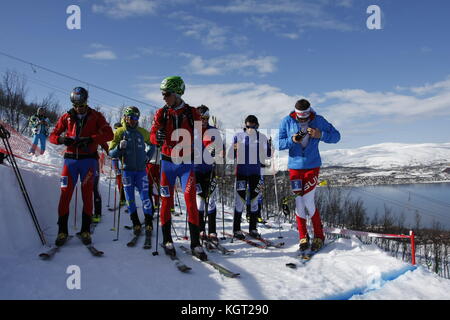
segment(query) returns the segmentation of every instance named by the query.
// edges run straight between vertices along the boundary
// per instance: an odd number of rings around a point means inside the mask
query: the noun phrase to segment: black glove
[[[166,135],[164,131],[165,130],[159,129],[156,134],[157,141],[160,143],[163,143],[165,141]]]
[[[74,144],[75,140],[73,138],[67,137],[60,137],[59,136],[58,141],[60,144],[64,144],[65,146],[69,146],[73,144]]]
[[[77,148],[82,148],[87,147],[91,142],[92,144],[93,140],[91,137],[81,137],[75,141],[74,146],[79,147]]]

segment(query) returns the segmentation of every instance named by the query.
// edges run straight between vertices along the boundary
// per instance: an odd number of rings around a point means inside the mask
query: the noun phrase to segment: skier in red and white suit
[[[320,141],[327,143],[337,143],[340,139],[340,133],[323,117],[315,113],[307,100],[301,99],[295,105],[295,110],[283,119],[280,125],[279,138],[279,150],[289,149],[289,154],[288,167],[290,174],[291,185],[293,193],[295,194],[297,222],[300,240],[300,251],[306,251],[309,247],[309,237],[306,224],[307,214],[311,217],[314,233],[314,237],[311,250],[316,251],[322,247],[325,239],[319,212],[316,208],[314,198],[321,162],[318,146]]]

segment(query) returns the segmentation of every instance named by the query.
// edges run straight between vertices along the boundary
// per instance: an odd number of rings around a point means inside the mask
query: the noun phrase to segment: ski
[[[151,236],[152,235],[151,231],[146,231],[145,235],[145,239],[143,247],[143,249],[150,249],[152,247]]]
[[[271,241],[260,236],[261,237],[255,238],[253,238],[262,242],[268,247],[272,247],[279,248],[283,246],[284,246],[284,242],[275,243]],[[250,234],[248,232],[244,231],[242,231],[245,235],[250,236]]]
[[[176,255],[168,254],[167,253],[163,244],[161,244],[161,246],[165,251],[166,255],[174,262],[174,264],[179,271],[185,273],[191,270],[191,268],[183,263]]]
[[[208,259],[209,260],[203,260],[205,261],[199,259],[192,254],[191,250],[183,246],[180,246],[181,250],[192,257],[193,258],[197,259],[199,261],[210,265],[215,269],[221,274],[227,277],[234,278],[239,276],[240,275],[239,273],[235,273],[216,263]]]
[[[233,251],[235,250],[230,250],[221,245],[220,243],[211,241],[209,240],[205,240],[204,243],[207,247],[208,245],[207,250],[212,250],[216,249],[222,253],[224,255],[228,255],[235,252]]]
[[[39,254],[39,257],[44,260],[48,260],[52,258],[59,250],[60,246],[53,245],[46,251]],[[68,243],[66,242],[74,236],[68,236],[68,237],[65,243]]]
[[[133,235],[133,238],[127,243],[127,247],[134,247],[136,244],[141,234],[140,232],[138,235]]]
[[[234,238],[236,239],[244,242],[252,246],[262,249],[267,249],[268,246],[265,244],[260,244],[251,240],[247,239],[242,239]],[[234,237],[234,235],[224,232],[226,233],[223,234],[233,239]]]
[[[316,254],[321,252],[324,248],[335,241],[337,240],[335,239],[330,242],[324,244],[319,250],[315,251],[311,251],[310,249],[306,250],[303,252],[297,251],[295,256],[293,257],[295,258],[302,264],[300,265],[304,265],[312,259]],[[295,269],[298,265],[294,263],[286,263],[286,266]]]
[[[99,257],[103,255],[104,253],[104,252],[97,249],[91,244],[86,245],[84,244],[83,244],[91,253],[94,256]],[[82,240],[81,237],[80,233],[78,233],[76,234],[79,239]]]

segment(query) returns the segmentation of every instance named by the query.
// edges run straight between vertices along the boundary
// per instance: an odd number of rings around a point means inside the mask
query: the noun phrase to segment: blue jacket
[[[340,133],[323,117],[312,112],[309,124],[309,128],[316,128],[320,130],[322,134],[321,139],[312,138],[310,137],[308,145],[304,148],[300,144],[292,142],[292,137],[300,130],[300,126],[296,118],[295,112],[292,112],[290,115],[283,118],[280,124],[279,131],[278,144],[279,150],[289,150],[288,169],[310,169],[320,167],[322,164],[318,146],[320,141],[327,143],[337,143],[340,139]]]
[[[124,159],[123,169],[127,171],[145,171],[146,167],[146,163],[152,156],[156,146],[151,145],[148,131],[140,127],[133,128],[127,127],[123,121],[123,126],[117,129],[114,133],[114,138],[110,143],[110,148],[109,155],[113,158],[117,158],[120,160]],[[127,147],[123,150],[119,149],[120,142],[124,137],[127,142]],[[146,145],[151,146],[146,152]]]

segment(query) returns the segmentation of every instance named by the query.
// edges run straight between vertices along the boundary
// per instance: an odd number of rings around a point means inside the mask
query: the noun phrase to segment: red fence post
[[[411,230],[410,232],[411,246],[411,255],[412,255],[411,259],[412,265],[414,265],[416,264],[415,257],[415,236],[414,231]]]

